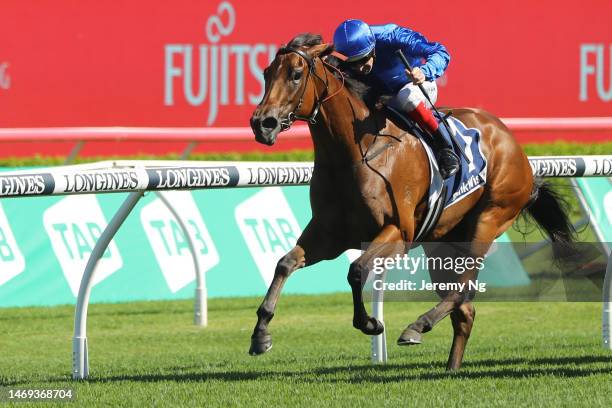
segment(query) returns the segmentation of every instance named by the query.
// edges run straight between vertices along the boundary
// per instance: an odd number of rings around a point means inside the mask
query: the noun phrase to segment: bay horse
[[[369,108],[341,72],[327,61],[334,45],[322,43],[320,35],[302,34],[280,49],[275,58],[264,71],[265,89],[263,98],[251,117],[251,125],[257,142],[272,146],[281,131],[287,129],[296,120],[308,121],[314,147],[314,170],[310,185],[312,217],[294,247],[280,259],[265,298],[257,311],[257,321],[251,338],[250,355],[263,354],[273,346],[268,328],[283,286],[289,276],[300,268],[335,258],[348,249],[362,249],[362,243],[370,243],[361,256],[350,265],[347,278],[352,291],[353,311],[353,326],[367,335],[379,335],[384,329],[382,323],[367,313],[363,303],[362,288],[376,258],[403,256],[412,244],[425,213],[430,174],[427,155],[419,140],[399,127],[380,110]],[[563,201],[547,184],[536,183],[526,155],[502,121],[482,109],[452,109],[452,114],[467,126],[481,130],[482,151],[488,162],[486,184],[444,211],[424,241],[458,242],[469,243],[469,251],[473,257],[484,256],[492,242],[510,227],[521,212],[527,211],[555,242],[571,243],[573,232]],[[452,320],[453,340],[446,369],[455,370],[461,366],[465,347],[473,327],[476,312],[467,289],[441,292],[442,301],[405,328],[398,341],[399,345],[420,344],[424,333],[449,314]],[[367,159],[367,152],[376,149],[377,135],[384,135],[392,141],[391,145],[375,157]],[[477,271],[471,270],[453,278],[464,283],[475,280]],[[430,272],[433,281],[440,278],[436,270]]]

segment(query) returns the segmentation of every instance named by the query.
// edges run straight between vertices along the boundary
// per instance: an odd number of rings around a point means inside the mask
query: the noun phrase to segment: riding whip
[[[427,100],[446,128],[450,137],[452,141],[457,147],[460,154],[465,159],[468,164],[470,161],[458,142],[455,137],[454,133],[447,122],[446,117],[441,114],[440,113],[432,102],[422,83],[417,85]],[[412,72],[412,68],[409,62],[403,53],[401,49],[397,49],[396,53],[402,62],[409,71]]]

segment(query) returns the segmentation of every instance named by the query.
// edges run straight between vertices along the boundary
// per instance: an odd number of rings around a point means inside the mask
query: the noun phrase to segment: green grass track
[[[251,406],[260,407],[463,406],[612,406],[612,353],[601,347],[601,303],[477,303],[477,317],[462,371],[448,374],[444,369],[451,338],[450,320],[446,319],[425,336],[423,345],[399,348],[394,342],[403,328],[432,304],[389,302],[384,305],[389,339],[389,362],[385,365],[372,365],[370,361],[370,339],[351,328],[352,311],[350,293],[326,296],[282,296],[271,328],[274,338],[274,348],[264,356],[250,357],[247,352],[259,298],[213,299],[209,301],[209,326],[203,330],[192,326],[192,301],[152,302],[90,306],[88,334],[90,358],[90,380],[78,382],[71,380],[71,343],[74,308],[70,306],[50,308],[4,309],[0,311],[0,386],[15,388],[75,388],[78,406],[191,406],[210,407]]]

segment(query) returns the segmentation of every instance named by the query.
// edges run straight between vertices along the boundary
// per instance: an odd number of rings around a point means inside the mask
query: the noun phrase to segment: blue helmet
[[[350,19],[341,23],[335,31],[333,40],[336,51],[346,56],[348,62],[355,61],[367,56],[375,47],[375,38],[368,24],[360,20]]]

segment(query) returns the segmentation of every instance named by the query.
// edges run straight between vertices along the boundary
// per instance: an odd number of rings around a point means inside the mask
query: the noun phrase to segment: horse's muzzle
[[[279,133],[281,129],[280,120],[273,116],[262,117],[258,115],[254,115],[251,119],[251,127],[255,135],[255,140],[260,143],[265,144],[270,146],[274,144]]]

